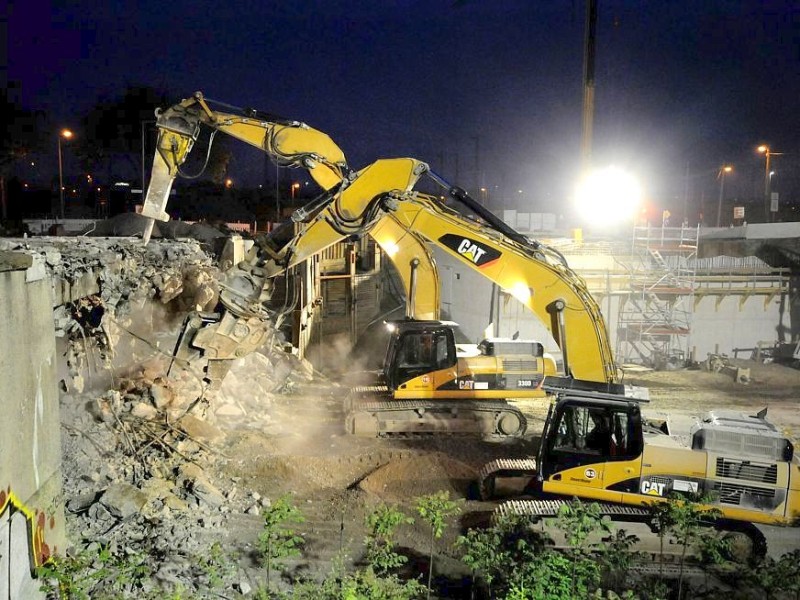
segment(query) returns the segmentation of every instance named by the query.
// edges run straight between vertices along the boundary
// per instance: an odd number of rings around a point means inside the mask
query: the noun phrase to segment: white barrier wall
[[[64,550],[63,508],[61,504],[61,463],[60,426],[53,317],[53,292],[49,276],[42,270],[30,269],[31,257],[11,252],[0,252],[0,345],[0,484],[0,600],[36,599],[45,597],[39,590],[40,582],[32,578],[33,570],[55,552]]]

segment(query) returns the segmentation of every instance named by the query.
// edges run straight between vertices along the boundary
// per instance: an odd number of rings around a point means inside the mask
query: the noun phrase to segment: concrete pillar
[[[62,489],[59,403],[53,321],[53,294],[51,282],[42,264],[30,255],[0,251],[0,399],[0,600],[44,597],[38,590],[40,582],[32,578],[33,569],[55,552],[63,552],[65,544]]]

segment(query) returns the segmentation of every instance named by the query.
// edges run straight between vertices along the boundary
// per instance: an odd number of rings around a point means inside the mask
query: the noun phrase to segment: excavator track
[[[492,461],[483,465],[479,473],[479,491],[481,500],[491,500],[495,495],[495,488],[497,479],[509,479],[511,478],[520,480],[522,488],[527,484],[537,475],[537,465],[536,460],[523,458],[509,459],[502,458]]]
[[[526,516],[534,520],[547,517],[556,517],[563,506],[568,505],[570,501],[554,499],[555,500],[510,500],[502,503],[494,511],[495,518],[509,516]],[[618,504],[598,502],[594,503],[600,506],[600,515],[619,518],[649,519],[650,511],[643,508]]]
[[[731,521],[726,519],[720,519],[708,525],[723,533],[730,546],[726,551],[730,560],[742,564],[753,563],[762,559],[767,553],[767,542],[763,533],[753,523]],[[505,501],[494,509],[492,516],[493,522],[508,516],[524,517],[535,523],[544,519],[551,519],[557,517],[561,508],[570,503],[566,499],[518,499]],[[653,528],[652,513],[647,508],[613,503],[592,502],[600,507],[600,516],[607,516],[614,520],[623,521],[646,522]]]
[[[521,437],[526,432],[527,422],[523,414],[505,401],[441,400],[394,400],[384,386],[361,386],[353,389],[346,402],[346,430],[353,435],[371,437],[422,437],[432,435],[476,435],[495,440]]]

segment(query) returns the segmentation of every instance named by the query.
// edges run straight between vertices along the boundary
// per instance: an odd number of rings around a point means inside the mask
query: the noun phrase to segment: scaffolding
[[[681,227],[648,227],[634,227],[631,248],[632,261],[629,267],[629,286],[619,305],[619,311],[616,356],[623,364],[631,363],[663,368],[669,363],[683,364],[687,358],[694,294],[696,285],[694,263],[698,248],[699,228]]]

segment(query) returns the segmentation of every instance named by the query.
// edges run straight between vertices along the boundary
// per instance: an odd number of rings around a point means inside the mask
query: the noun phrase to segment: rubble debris
[[[77,238],[34,238],[18,240],[0,240],[0,250],[27,253],[53,280],[55,309],[54,316],[56,335],[64,340],[67,360],[67,372],[62,387],[69,391],[80,393],[108,375],[101,375],[105,371],[122,366],[119,359],[129,353],[137,324],[145,323],[152,332],[153,319],[178,315],[197,308],[209,311],[216,304],[219,292],[217,277],[219,272],[213,263],[214,257],[197,242],[189,240],[152,243],[145,248],[138,239],[102,239],[81,237]],[[150,301],[166,309],[156,312]],[[177,316],[175,326],[181,321]]]
[[[81,513],[86,511],[90,506],[96,502],[99,494],[95,492],[88,492],[79,494],[69,499],[66,505],[67,510],[73,513]]]
[[[736,366],[732,364],[728,356],[724,354],[719,354],[709,353],[704,364],[705,370],[712,372],[730,375],[736,383],[745,384],[750,383],[750,369]]]
[[[181,418],[177,425],[179,429],[189,436],[193,440],[212,443],[221,439],[224,435],[220,429],[209,423],[188,414]]]
[[[66,428],[63,438],[64,450],[65,495],[72,541],[78,547],[126,545],[124,551],[144,556],[153,577],[153,584],[171,589],[180,584],[187,590],[203,590],[205,578],[197,570],[197,556],[204,554],[212,541],[224,537],[227,519],[232,515],[244,513],[254,499],[249,493],[239,494],[233,480],[215,481],[215,463],[226,459],[211,447],[225,440],[222,431],[192,414],[187,414],[178,420],[175,415],[186,410],[191,401],[179,388],[179,383],[154,375],[157,369],[146,364],[137,374],[119,381],[120,389],[106,391],[100,395],[62,396],[63,412],[74,424]],[[156,406],[154,389],[170,390],[175,393],[172,402]],[[98,465],[97,456],[104,458]]]
[[[157,409],[158,408],[144,402],[138,402],[132,406],[130,414],[135,417],[146,420],[154,420],[159,414]]]
[[[238,360],[213,403],[205,401],[203,378],[189,368],[179,368],[166,375],[177,330],[187,310],[212,310],[218,301],[217,269],[204,246],[193,241],[153,242],[145,249],[139,240],[84,238],[64,240],[43,238],[35,240],[0,241],[0,251],[7,245],[26,251],[55,282],[57,307],[53,319],[60,336],[58,353],[66,359],[62,384],[63,454],[64,490],[70,541],[77,549],[108,546],[146,557],[148,567],[155,576],[153,585],[179,583],[188,591],[203,589],[203,575],[198,575],[196,557],[206,551],[212,541],[224,539],[230,524],[259,523],[263,509],[272,503],[263,488],[253,494],[236,476],[228,476],[224,466],[241,460],[225,456],[228,427],[276,428],[271,411],[278,395],[314,379],[312,366],[275,345]],[[325,468],[316,464],[319,479],[328,477]],[[242,594],[251,591],[248,582],[241,580]]]
[[[107,488],[100,498],[100,501],[113,517],[120,519],[125,519],[139,512],[144,507],[148,500],[148,496],[130,484],[120,482],[113,484]]]

